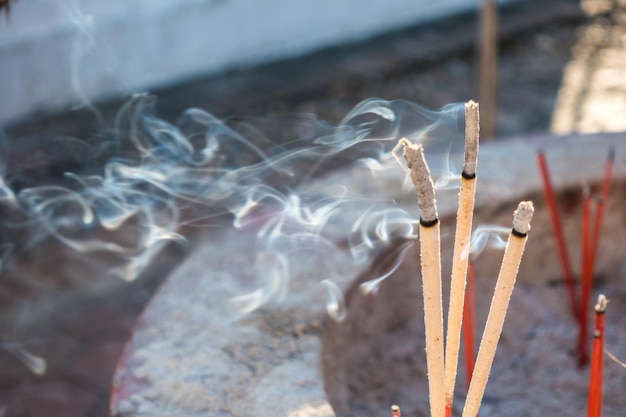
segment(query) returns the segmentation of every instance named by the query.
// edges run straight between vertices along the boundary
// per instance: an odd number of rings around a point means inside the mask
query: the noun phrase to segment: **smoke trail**
[[[233,308],[242,315],[272,300],[283,300],[299,267],[295,257],[304,253],[317,260],[321,277],[339,284],[345,266],[364,265],[374,251],[397,237],[413,240],[414,219],[391,201],[381,201],[339,183],[334,189],[316,193],[299,191],[299,185],[324,174],[334,166],[350,163],[365,166],[374,174],[389,159],[400,136],[422,144],[430,151],[432,172],[448,188],[447,178],[458,177],[462,161],[462,105],[454,104],[435,111],[404,101],[367,100],[359,104],[335,127],[311,118],[296,125],[290,137],[268,137],[245,123],[226,123],[205,111],[193,108],[186,111],[173,123],[156,117],[153,97],[137,94],[120,109],[113,128],[85,149],[91,160],[104,162],[100,167],[91,167],[87,172],[67,173],[63,182],[14,190],[9,185],[12,179],[3,175],[0,181],[0,204],[3,210],[13,212],[11,227],[18,225],[28,231],[27,247],[49,235],[78,252],[104,252],[114,254],[125,261],[108,272],[125,280],[134,280],[148,266],[167,241],[184,242],[182,227],[226,227],[225,218],[234,228],[257,230],[255,250],[250,259],[257,271],[251,291],[243,291],[232,300]],[[326,287],[335,300],[334,315],[341,316],[337,289],[327,282]],[[0,147],[1,158],[7,154],[5,141]],[[375,287],[393,271],[384,271]]]
[[[490,248],[503,250],[506,246],[508,236],[510,232],[510,228],[494,225],[480,225],[472,232],[470,241],[469,252],[470,261],[475,262],[485,249]]]

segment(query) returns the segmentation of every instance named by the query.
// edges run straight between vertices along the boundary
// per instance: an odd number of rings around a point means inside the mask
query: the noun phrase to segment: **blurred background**
[[[432,108],[476,98],[480,101],[485,141],[540,134],[592,133],[626,130],[626,98],[626,0],[520,0],[516,1],[442,0],[435,2],[415,0],[295,0],[114,0],[3,0],[0,21],[0,125],[2,162],[0,252],[0,416],[107,417],[110,385],[117,359],[142,308],[167,275],[211,229],[190,228],[180,231],[188,240],[187,244],[172,243],[140,265],[128,264],[126,257],[103,252],[83,253],[63,243],[48,226],[31,220],[28,210],[16,207],[15,194],[39,186],[35,200],[71,181],[65,173],[98,174],[110,157],[121,158],[127,150],[105,147],[120,120],[119,111],[131,97],[147,92],[157,97],[155,112],[164,120],[173,122],[187,109],[195,106],[227,121],[244,121],[260,126],[270,138],[281,139],[281,123],[307,114],[336,125],[360,101],[373,97],[410,100]],[[136,268],[129,274],[110,273],[119,268]],[[130,228],[114,238],[123,241]],[[39,200],[27,207],[42,208]]]

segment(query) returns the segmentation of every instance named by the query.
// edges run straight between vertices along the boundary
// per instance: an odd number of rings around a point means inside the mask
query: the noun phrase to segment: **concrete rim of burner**
[[[328,336],[342,326],[328,320],[324,310],[325,294],[318,281],[297,276],[290,284],[290,291],[282,304],[271,303],[235,321],[223,300],[233,295],[231,277],[213,273],[220,266],[244,274],[249,265],[245,253],[252,249],[254,232],[227,230],[197,248],[170,277],[142,314],[121,358],[114,378],[111,405],[112,415],[117,417],[164,416],[298,416],[317,417],[350,415],[354,410],[345,406],[348,397],[341,393],[341,378],[328,377],[335,370],[345,378],[348,370],[336,361],[329,364],[328,353],[335,355],[345,342],[328,343]],[[601,180],[608,147],[615,146],[614,184],[620,184],[611,201],[624,200],[626,171],[626,134],[604,134],[561,137],[543,136],[482,144],[479,157],[477,207],[474,225],[486,221],[509,225],[517,201],[531,197],[542,200],[540,180],[535,158],[537,149],[542,148],[548,157],[555,187],[560,190],[573,189],[583,183],[597,183]],[[526,256],[539,261],[524,261],[518,281],[547,285],[550,279],[559,275],[556,255],[547,256],[551,244],[548,231],[538,232],[534,225]],[[357,185],[382,198],[394,198],[399,205],[417,216],[414,193],[401,191],[405,174],[393,162],[372,181],[362,181]],[[605,224],[611,231],[604,235],[598,264],[600,275],[626,269],[618,245],[611,245],[619,236],[617,225],[624,226],[623,210],[608,208]],[[357,181],[363,174],[360,167],[350,167],[306,184],[306,189],[320,192],[334,184]],[[453,227],[456,208],[456,191],[437,194],[441,222]],[[352,302],[355,284],[345,288],[350,321],[350,308],[364,309],[365,303]],[[381,323],[379,329],[388,330],[392,310],[375,319]],[[363,271],[351,271],[357,284],[367,272]],[[539,221],[548,229],[547,213],[539,214]],[[315,264],[302,259],[304,266],[315,270]],[[580,247],[572,231],[573,247]],[[372,410],[366,407],[363,415],[372,415]],[[543,281],[536,278],[540,270]],[[459,377],[459,392],[463,383]]]

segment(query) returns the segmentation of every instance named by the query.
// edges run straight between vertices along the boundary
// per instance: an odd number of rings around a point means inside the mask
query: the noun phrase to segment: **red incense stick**
[[[587,332],[588,334],[588,313],[593,274],[591,267],[591,232],[590,228],[591,206],[591,197],[587,188],[584,192],[582,207],[582,243],[581,254],[582,264],[581,268],[582,282],[582,291],[579,324],[578,359],[578,366],[584,366],[588,361]]]
[[[612,146],[608,152],[605,168],[601,192],[596,208],[593,231],[590,233],[590,219],[589,198],[583,201],[583,244],[586,248],[583,257],[582,292],[581,306],[579,350],[579,366],[585,365],[588,361],[588,350],[587,346],[588,320],[587,312],[589,305],[593,283],[595,268],[595,264],[604,214],[605,205],[610,191],[612,173],[614,162],[615,151]],[[587,218],[585,226],[585,215]]]
[[[593,343],[591,369],[588,399],[588,417],[600,417],[602,413],[603,372],[604,346],[605,322],[605,314],[607,303],[606,297],[601,294],[598,298],[597,304],[595,306],[594,341]]]
[[[573,314],[576,319],[579,315],[576,300],[573,276],[569,258],[565,245],[563,233],[555,196],[545,156],[542,150],[537,151],[537,159],[542,179],[545,196],[548,206],[554,234],[557,245],[557,250],[567,289]]]
[[[468,265],[468,273],[466,293],[466,298],[464,306],[463,321],[463,326],[464,346],[466,370],[466,377],[467,387],[469,387],[474,367],[475,355],[475,271],[474,262],[470,261]]]
[[[593,273],[594,270],[596,257],[599,243],[599,239],[602,226],[605,206],[610,190],[611,181],[614,162],[615,151],[613,147],[611,147],[608,152],[601,192],[601,196],[598,202],[594,224],[592,245],[590,255],[590,267]]]

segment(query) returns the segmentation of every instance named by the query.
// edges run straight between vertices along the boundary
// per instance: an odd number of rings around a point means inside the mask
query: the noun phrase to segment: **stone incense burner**
[[[297,252],[298,272],[290,276],[287,290],[250,311],[240,305],[250,306],[255,296],[263,300],[263,291],[254,291],[255,274],[250,259],[258,229],[253,225],[243,230],[228,230],[212,235],[174,272],[140,318],[118,367],[113,386],[112,414],[117,417],[164,416],[346,417],[390,415],[390,404],[399,404],[405,416],[428,416],[428,404],[418,243],[409,248],[405,237],[390,237],[386,245],[374,249],[359,269],[346,268],[337,284],[344,296],[328,303],[318,257]],[[580,269],[582,183],[598,188],[608,147],[615,146],[616,156],[612,188],[606,208],[593,289],[593,299],[602,291],[609,299],[605,348],[620,359],[626,358],[626,248],[622,242],[626,226],[626,135],[619,134],[553,138],[545,136],[482,144],[479,158],[477,204],[473,225],[492,224],[509,227],[518,201],[531,199],[537,209],[480,415],[517,417],[542,415],[579,416],[585,411],[589,369],[576,367],[577,324],[571,315],[535,159],[537,149],[542,148],[549,159],[570,254],[576,272]],[[414,192],[403,186],[405,174],[392,160],[373,179],[365,169],[355,165],[307,183],[304,188],[321,196],[339,183],[376,198],[392,200],[418,218]],[[477,338],[481,334],[503,252],[494,250],[485,252],[476,262]],[[446,309],[456,209],[456,190],[438,192],[439,213],[441,218],[444,303]],[[604,415],[621,415],[626,408],[626,369],[607,359],[604,377]],[[464,368],[461,356],[453,415],[460,415],[466,393]],[[376,293],[363,293],[361,284],[376,278],[399,262],[399,267],[382,282]],[[352,223],[360,213],[351,213],[338,222]],[[337,232],[336,242],[346,239]],[[339,224],[330,229],[346,230]]]

